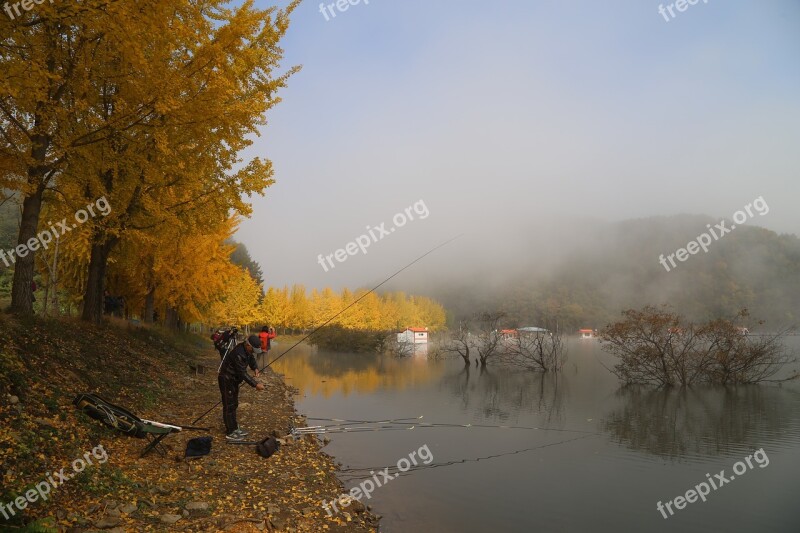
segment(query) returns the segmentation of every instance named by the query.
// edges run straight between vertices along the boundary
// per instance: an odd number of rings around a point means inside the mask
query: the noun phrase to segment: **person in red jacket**
[[[274,328],[267,326],[263,326],[259,336],[261,343],[261,348],[264,353],[264,359],[268,359],[268,352],[271,347],[271,340],[275,338],[276,334]]]

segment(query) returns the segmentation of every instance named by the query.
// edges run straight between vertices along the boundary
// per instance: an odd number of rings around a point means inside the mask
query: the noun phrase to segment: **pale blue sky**
[[[771,211],[754,222],[777,231],[800,233],[800,148],[800,1],[701,1],[667,23],[658,12],[659,2],[649,0],[598,2],[524,1],[374,0],[353,6],[327,23],[316,2],[306,2],[295,12],[285,48],[284,66],[304,65],[282,94],[284,101],[268,116],[270,124],[247,155],[267,156],[275,165],[277,183],[254,201],[254,213],[236,235],[262,265],[268,285],[359,286],[379,280],[445,239],[464,231],[469,236],[451,245],[451,251],[421,269],[492,261],[486,243],[522,228],[557,234],[563,217],[610,221],[645,216],[696,212],[724,218],[762,195]],[[330,253],[422,198],[431,216],[414,222],[326,273],[317,262],[317,255]]]

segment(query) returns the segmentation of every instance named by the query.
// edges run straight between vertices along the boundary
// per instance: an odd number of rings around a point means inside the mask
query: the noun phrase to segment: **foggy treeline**
[[[703,320],[734,315],[743,308],[748,308],[753,322],[748,325],[752,331],[772,331],[800,324],[800,240],[794,235],[782,235],[753,225],[740,227],[711,244],[707,253],[701,251],[667,272],[658,260],[660,255],[675,252],[719,220],[707,216],[680,215],[668,217],[655,217],[612,223],[578,221],[543,225],[545,230],[507,230],[496,233],[492,239],[481,235],[479,248],[484,256],[474,261],[459,261],[454,251],[413,285],[413,291],[426,293],[440,302],[449,310],[451,322],[481,311],[502,311],[507,314],[501,327],[545,326],[553,327],[556,320],[563,329],[599,328],[619,319],[622,310],[650,305],[668,304],[689,320]],[[459,268],[444,275],[438,271],[457,261]]]

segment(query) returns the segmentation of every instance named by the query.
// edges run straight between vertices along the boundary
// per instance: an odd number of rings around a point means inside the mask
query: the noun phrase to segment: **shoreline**
[[[240,392],[239,421],[255,442],[271,434],[285,442],[268,460],[257,455],[254,445],[236,445],[225,442],[220,405],[194,426],[207,427],[210,431],[181,431],[163,439],[164,457],[155,452],[139,457],[148,441],[123,435],[78,412],[71,403],[76,393],[93,392],[147,420],[186,425],[219,401],[217,378],[218,355],[203,337],[176,334],[149,328],[125,329],[117,325],[89,326],[66,320],[36,319],[21,321],[7,316],[0,318],[0,337],[6,344],[4,359],[0,359],[0,395],[5,401],[0,404],[0,470],[3,474],[3,503],[13,501],[50,472],[57,472],[88,450],[101,446],[108,457],[53,489],[46,502],[32,502],[7,521],[0,515],[0,531],[35,523],[49,531],[77,533],[100,530],[115,533],[149,531],[203,531],[378,532],[378,518],[365,508],[329,517],[320,504],[345,492],[335,458],[325,453],[316,437],[285,438],[290,425],[303,425],[304,417],[297,413],[294,400],[297,390],[286,384],[282,376],[270,370],[261,375],[267,389],[259,393],[244,383]],[[183,459],[188,440],[209,435],[213,438],[210,455],[190,460]],[[80,324],[81,335],[63,337],[62,330]],[[33,338],[42,356],[32,359],[27,356]],[[114,354],[106,349],[113,338]]]

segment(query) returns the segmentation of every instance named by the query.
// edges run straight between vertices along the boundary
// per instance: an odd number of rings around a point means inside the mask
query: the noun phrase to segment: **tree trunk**
[[[9,311],[20,314],[33,314],[33,307],[31,285],[34,275],[34,252],[29,250],[23,258],[14,254],[15,263],[12,290],[12,298]],[[42,198],[44,187],[39,187],[29,196],[24,199],[19,232],[17,242],[22,245],[36,236],[42,203]]]
[[[102,322],[103,311],[104,285],[108,258],[117,240],[116,238],[110,238],[102,236],[96,236],[92,245],[87,282],[84,296],[82,320],[98,324]]]
[[[60,308],[58,294],[58,261],[60,238],[57,236],[55,246],[51,280],[52,288],[53,292],[52,296],[53,302],[53,308],[56,315],[60,315]]]
[[[49,279],[47,284],[45,286],[43,306],[42,313],[43,316],[48,316],[48,300],[51,282],[52,282],[52,279]]]
[[[170,329],[179,329],[179,322],[180,322],[177,311],[174,307],[167,307],[164,320],[164,327]]]
[[[154,296],[155,288],[151,288],[147,294],[145,300],[144,323],[154,323]]]

